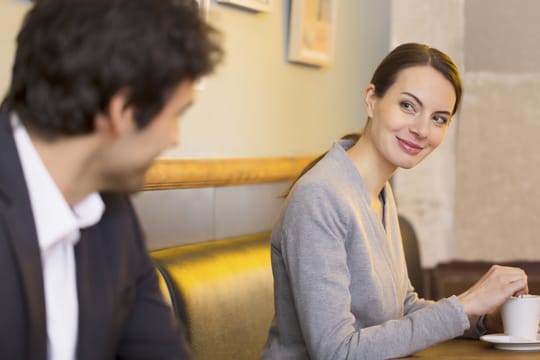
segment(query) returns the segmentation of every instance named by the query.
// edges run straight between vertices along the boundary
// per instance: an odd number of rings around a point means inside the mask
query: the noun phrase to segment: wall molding
[[[144,190],[159,190],[241,185],[266,183],[292,180],[296,178],[301,172],[316,156],[306,156],[304,157],[258,158],[208,159],[195,160],[175,159],[158,159],[146,174]]]

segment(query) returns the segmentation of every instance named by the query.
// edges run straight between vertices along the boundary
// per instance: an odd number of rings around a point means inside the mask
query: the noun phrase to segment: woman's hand
[[[518,268],[493,265],[483,277],[468,290],[458,296],[464,307],[467,315],[480,316],[494,311],[512,296],[517,296],[528,293],[527,275],[523,270]]]

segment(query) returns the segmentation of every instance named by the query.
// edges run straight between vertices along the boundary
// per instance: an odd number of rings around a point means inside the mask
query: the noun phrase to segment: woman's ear
[[[127,105],[128,99],[128,91],[118,91],[111,99],[104,113],[100,114],[96,117],[95,127],[98,132],[103,131],[108,132],[114,135],[118,136],[123,134],[134,128],[135,124],[133,106]]]
[[[372,118],[375,104],[378,98],[375,92],[375,85],[371,83],[367,86],[367,87],[365,91],[365,110],[367,114],[368,118]]]

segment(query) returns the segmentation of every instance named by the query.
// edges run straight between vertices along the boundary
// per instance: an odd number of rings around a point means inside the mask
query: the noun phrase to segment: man
[[[0,113],[0,307],[0,359],[34,360],[87,359],[181,359],[189,357],[182,330],[161,297],[155,272],[149,259],[136,217],[126,194],[140,189],[145,172],[160,151],[177,143],[179,117],[193,101],[193,82],[211,72],[222,57],[222,51],[216,40],[217,33],[199,17],[196,2],[185,0],[39,0],[27,15],[17,40],[17,49],[11,83]]]

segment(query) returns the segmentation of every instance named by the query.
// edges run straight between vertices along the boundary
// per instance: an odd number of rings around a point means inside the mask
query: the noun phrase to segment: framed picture
[[[226,3],[235,5],[256,11],[269,12],[271,11],[271,4],[272,0],[216,0],[220,3]]]
[[[288,56],[289,61],[321,66],[328,65],[333,61],[335,41],[337,14],[337,4],[338,0],[291,0],[291,7]]]

